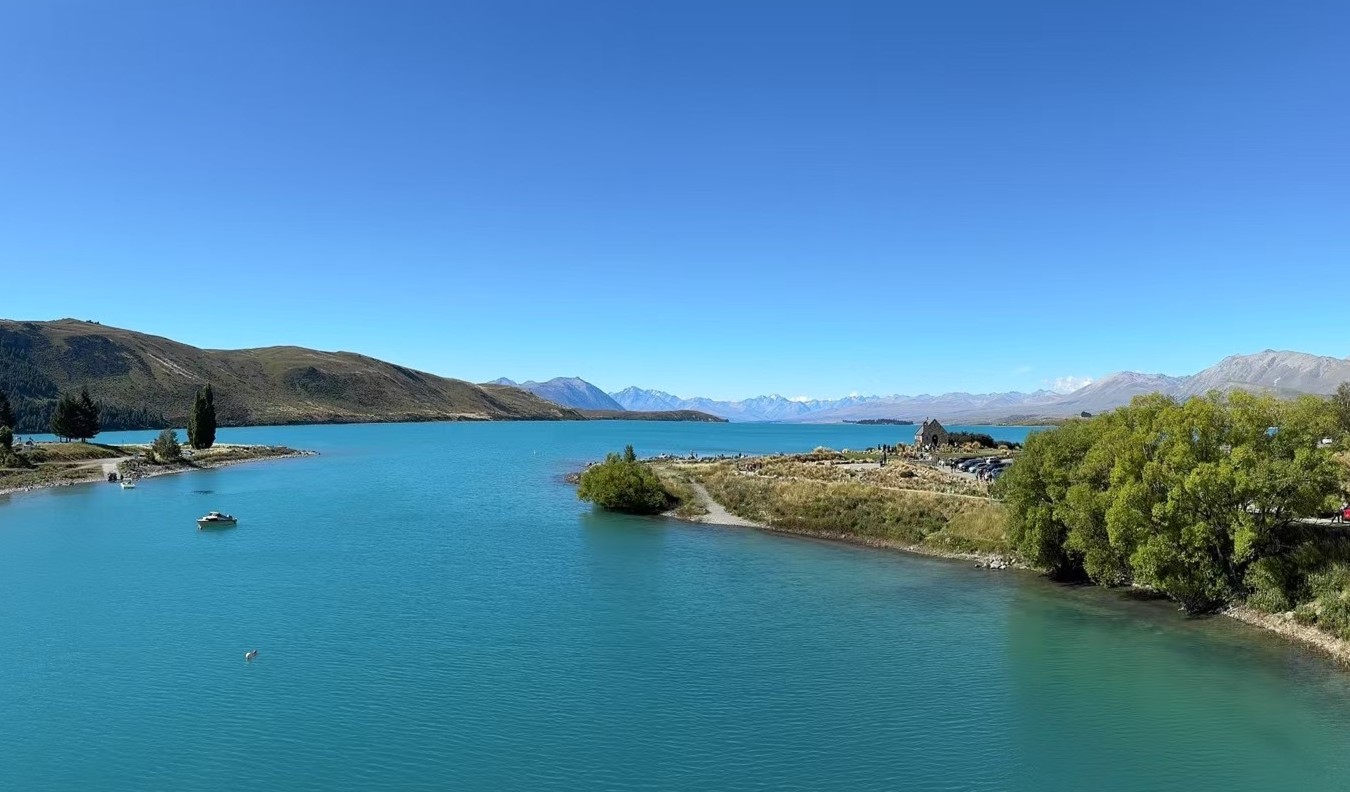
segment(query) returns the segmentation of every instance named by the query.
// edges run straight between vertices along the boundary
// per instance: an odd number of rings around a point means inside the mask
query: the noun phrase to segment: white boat
[[[237,526],[237,519],[230,515],[212,511],[203,517],[198,519],[197,523],[200,529],[232,527]]]
[[[122,477],[119,482],[122,489],[133,489],[136,485],[134,479],[125,477]]]

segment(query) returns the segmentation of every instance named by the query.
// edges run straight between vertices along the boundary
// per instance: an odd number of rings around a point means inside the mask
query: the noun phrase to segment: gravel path
[[[745,519],[728,512],[724,507],[713,499],[702,484],[695,482],[690,482],[690,486],[699,498],[703,507],[708,511],[704,514],[690,519],[695,522],[729,526],[764,528],[769,527],[759,523]]]

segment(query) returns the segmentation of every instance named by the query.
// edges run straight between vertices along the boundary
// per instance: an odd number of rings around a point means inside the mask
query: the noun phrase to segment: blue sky
[[[90,318],[214,348],[288,344],[358,351],[447,375],[476,380],[580,375],[610,390],[632,384],[712,397],[1033,389],[1064,377],[1100,376],[1119,369],[1189,373],[1232,353],[1274,348],[1350,356],[1350,46],[1350,4],[1342,2],[612,2],[68,2],[0,2],[0,269],[9,319]],[[212,283],[219,306],[196,309],[201,282]]]

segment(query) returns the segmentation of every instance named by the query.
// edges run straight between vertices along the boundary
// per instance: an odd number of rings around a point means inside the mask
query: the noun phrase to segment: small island
[[[914,421],[910,420],[886,418],[851,420],[846,419],[842,422],[848,424],[865,425],[915,425]]]

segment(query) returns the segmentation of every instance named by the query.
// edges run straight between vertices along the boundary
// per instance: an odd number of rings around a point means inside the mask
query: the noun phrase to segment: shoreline
[[[1275,635],[1304,648],[1314,650],[1329,657],[1344,669],[1350,670],[1350,642],[1308,625],[1300,624],[1293,620],[1292,612],[1276,613],[1265,613],[1244,605],[1234,605],[1220,614]]]
[[[146,479],[169,475],[217,469],[242,464],[314,456],[318,455],[318,451],[295,449],[288,449],[283,452],[253,457],[223,460],[216,462],[207,461],[203,464],[188,464],[157,467],[142,471],[136,475],[136,479]],[[4,498],[33,493],[51,489],[102,483],[107,483],[107,475],[101,466],[90,467],[90,475],[77,479],[42,482],[6,488],[0,486],[0,498]],[[273,448],[270,446],[250,446],[238,444],[231,444],[221,447],[242,448]],[[115,459],[108,462],[115,464]]]
[[[1027,566],[1001,555],[951,551],[836,532],[785,529],[739,517],[731,513],[713,499],[702,485],[695,483],[692,487],[708,513],[695,516],[680,516],[673,511],[665,512],[661,516],[687,523],[747,528],[768,533],[806,538],[956,561],[974,561],[979,568],[1032,570]],[[1254,629],[1277,636],[1301,648],[1327,657],[1346,670],[1350,670],[1350,642],[1310,626],[1299,624],[1293,620],[1292,612],[1271,614],[1258,611],[1246,605],[1233,605],[1217,614],[1236,620]]]

